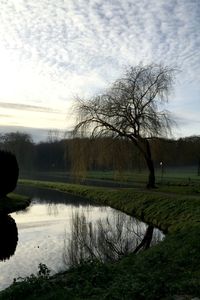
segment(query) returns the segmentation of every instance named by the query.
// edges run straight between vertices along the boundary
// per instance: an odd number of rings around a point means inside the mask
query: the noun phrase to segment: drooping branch
[[[154,169],[150,154],[151,152],[144,141],[150,138],[165,135],[170,133],[172,123],[170,114],[161,106],[167,102],[167,97],[171,88],[173,80],[173,75],[174,69],[159,65],[153,65],[141,66],[133,67],[126,71],[124,77],[115,81],[113,85],[103,94],[92,98],[86,101],[79,99],[77,107],[77,112],[80,119],[74,129],[75,134],[81,132],[93,137],[106,136],[112,136],[116,138],[125,138],[131,141],[136,145],[143,155],[146,161],[150,172]]]

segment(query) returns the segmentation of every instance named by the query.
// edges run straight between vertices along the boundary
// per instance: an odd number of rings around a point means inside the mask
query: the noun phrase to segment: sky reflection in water
[[[100,219],[106,219],[107,217],[112,220],[113,216],[120,213],[109,207],[90,205],[89,202],[79,197],[74,196],[55,191],[51,191],[42,189],[32,189],[24,187],[16,191],[28,195],[33,199],[28,209],[15,213],[11,215],[18,227],[18,244],[14,255],[8,260],[4,261],[0,261],[0,290],[5,288],[13,282],[13,278],[24,277],[29,275],[32,273],[37,273],[39,264],[44,262],[51,271],[51,274],[64,270],[66,266],[63,259],[64,245],[64,240],[71,236],[71,227],[72,215],[84,213],[88,222],[94,222]],[[145,232],[146,225],[142,223]]]
[[[18,244],[14,255],[8,260],[0,262],[0,290],[11,284],[14,278],[27,276],[38,271],[38,266],[41,262],[47,265],[51,270],[54,273],[64,269],[63,258],[64,238],[69,235],[71,229],[70,224],[72,216],[76,211],[83,212],[87,215],[89,221],[96,220],[100,218],[105,218],[114,211],[108,207],[92,206],[80,198],[74,197],[74,202],[71,196],[57,192],[41,191],[42,196],[40,200],[38,196],[39,190],[36,191],[37,196],[33,196],[31,206],[26,210],[11,214],[17,225],[18,229]],[[62,203],[65,199],[66,204]],[[60,197],[60,204],[58,199]]]

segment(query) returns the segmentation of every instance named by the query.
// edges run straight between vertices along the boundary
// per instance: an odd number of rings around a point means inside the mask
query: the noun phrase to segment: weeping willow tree
[[[71,164],[71,171],[73,176],[79,181],[84,180],[87,174],[88,170],[114,171],[113,175],[115,179],[119,179],[121,180],[125,179],[124,174],[124,170],[131,170],[134,168],[138,167],[138,154],[139,154],[137,150],[129,141],[125,140],[115,139],[107,137],[107,138],[100,137],[95,139],[91,138],[74,138],[68,145],[68,154],[70,158]]]
[[[115,139],[124,139],[128,140],[136,146],[142,155],[148,168],[149,172],[147,187],[151,188],[155,188],[155,173],[150,144],[150,138],[165,136],[170,132],[172,122],[169,113],[164,108],[164,104],[167,102],[169,93],[172,87],[174,70],[165,66],[152,64],[145,66],[140,65],[128,68],[123,77],[115,81],[111,87],[103,94],[95,96],[87,100],[81,99],[77,99],[77,106],[76,108],[78,119],[77,123],[74,129],[74,134],[79,136],[84,134],[94,138],[109,136]]]

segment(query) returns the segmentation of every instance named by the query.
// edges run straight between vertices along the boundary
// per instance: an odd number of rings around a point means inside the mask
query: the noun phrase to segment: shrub
[[[2,150],[0,150],[0,197],[2,197],[6,195],[14,190],[16,186],[19,174],[19,169],[17,161],[15,155],[10,152]]]
[[[0,250],[0,261],[8,259],[14,254],[17,245],[18,239],[18,233],[16,224],[13,218],[4,214],[0,214],[0,245],[1,243]]]

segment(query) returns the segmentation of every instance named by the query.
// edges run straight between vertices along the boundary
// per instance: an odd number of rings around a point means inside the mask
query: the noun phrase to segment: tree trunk
[[[138,139],[133,141],[143,155],[147,165],[149,171],[149,175],[148,179],[147,188],[155,188],[155,174],[154,165],[151,154],[151,150],[150,145],[148,139],[138,137]]]
[[[135,253],[135,254],[139,252],[141,249],[146,250],[149,248],[152,240],[154,227],[150,225],[149,225],[146,230],[146,232],[144,236],[144,237],[141,242],[135,249],[133,253]]]
[[[145,158],[149,171],[149,175],[148,179],[147,188],[155,188],[155,176],[154,165],[151,154],[151,151],[148,139],[145,140],[146,148],[146,153]]]
[[[142,153],[144,157],[149,171],[149,175],[148,179],[147,188],[155,188],[155,177],[154,164],[152,159],[150,145],[148,139],[140,139],[139,141],[138,139],[137,145],[139,149]]]
[[[149,174],[148,179],[147,188],[155,188],[155,176],[154,165],[152,159],[148,157],[144,158],[146,159],[146,162],[149,170]]]

